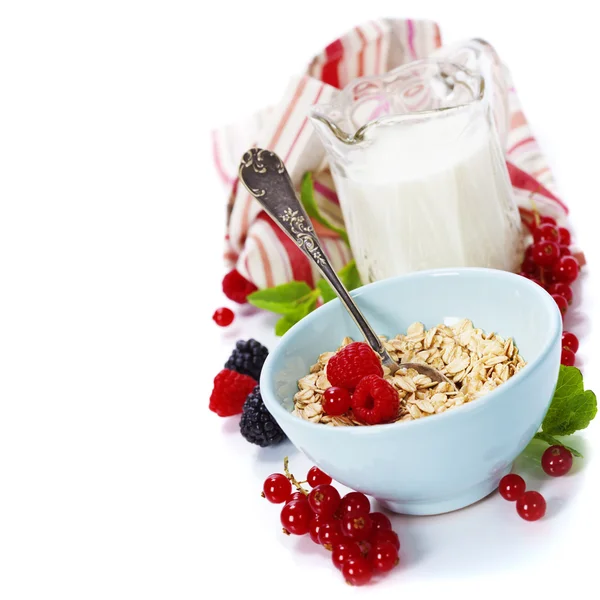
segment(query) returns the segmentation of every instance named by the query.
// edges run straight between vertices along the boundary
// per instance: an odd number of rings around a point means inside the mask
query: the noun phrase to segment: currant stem
[[[302,488],[301,483],[307,483],[305,482],[298,482],[293,475],[289,472],[289,460],[287,456],[284,459],[284,472],[286,476],[299,492],[303,493],[307,497],[309,492]]]

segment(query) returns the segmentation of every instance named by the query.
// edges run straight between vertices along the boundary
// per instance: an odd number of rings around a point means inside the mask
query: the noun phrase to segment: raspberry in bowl
[[[364,426],[334,427],[293,414],[299,380],[306,376],[318,357],[339,347],[342,338],[362,339],[354,323],[336,299],[307,316],[288,332],[267,359],[261,375],[261,391],[266,406],[290,440],[322,470],[349,487],[378,498],[388,509],[405,514],[437,514],[465,507],[492,492],[540,426],[552,397],[560,364],[562,321],[557,305],[545,290],[523,277],[502,271],[466,268],[418,272],[366,285],[351,294],[379,334],[391,336],[418,322],[428,329],[440,324],[450,327],[468,319],[491,336],[493,332],[505,340],[512,338],[524,361],[509,379],[476,400],[430,416],[396,421],[390,415],[392,396],[375,364],[355,350],[346,363],[327,367],[328,382],[337,389],[331,400],[339,411],[348,403],[342,390],[351,389],[354,412]]]

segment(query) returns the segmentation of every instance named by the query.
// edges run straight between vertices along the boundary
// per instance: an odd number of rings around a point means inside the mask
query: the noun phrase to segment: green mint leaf
[[[356,264],[354,260],[352,260],[344,266],[338,273],[342,282],[349,291],[354,290],[362,285]]]
[[[273,287],[256,291],[248,296],[248,302],[256,307],[279,314],[286,315],[292,313],[315,292],[304,281],[293,281],[288,283]]]
[[[562,443],[562,442],[551,435],[543,432],[539,432],[535,434],[534,439],[538,439],[548,444],[549,446],[558,445],[562,446],[569,450],[573,455],[579,458],[583,458],[583,456],[580,452],[573,448]]]
[[[280,336],[287,332],[291,327],[315,309],[318,298],[320,294],[318,290],[312,290],[308,297],[298,304],[294,309],[277,321],[275,328],[276,335]]]
[[[328,229],[338,234],[343,241],[349,246],[349,241],[345,229],[333,225],[326,217],[322,215],[317,205],[314,193],[314,189],[311,172],[307,172],[303,178],[300,189],[301,201],[308,215],[313,219]]]
[[[335,293],[328,282],[324,279],[320,279],[317,283],[317,287],[320,292],[322,298],[324,303],[325,303],[337,297]]]
[[[562,436],[569,435],[579,430],[586,428],[597,413],[597,403],[595,394],[590,390],[584,391],[582,373],[575,367],[568,367],[561,365],[556,388],[552,401],[542,425],[542,432],[552,436]]]

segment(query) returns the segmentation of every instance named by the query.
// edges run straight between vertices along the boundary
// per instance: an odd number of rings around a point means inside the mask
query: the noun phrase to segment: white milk
[[[502,154],[484,112],[463,111],[459,109],[437,117],[419,118],[400,124],[391,119],[385,124],[375,125],[367,131],[362,147],[350,152],[343,164],[331,165],[352,248],[362,280],[366,283],[413,271],[433,268],[479,266],[514,271],[518,266],[521,249],[521,224]]]

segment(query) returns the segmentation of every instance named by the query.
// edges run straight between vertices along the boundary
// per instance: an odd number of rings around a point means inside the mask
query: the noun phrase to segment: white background
[[[445,41],[477,36],[490,40],[510,67],[528,117],[556,173],[562,196],[572,208],[573,227],[590,263],[583,285],[583,300],[568,324],[583,338],[579,356],[588,387],[600,391],[597,348],[598,306],[591,293],[598,285],[598,138],[600,134],[597,23],[583,2],[333,1],[185,2],[171,1],[2,2],[0,26],[0,599],[181,599],[270,595],[327,597],[331,594],[424,598],[519,598],[571,594],[596,583],[600,465],[597,423],[577,442],[587,456],[571,476],[550,482],[531,459],[522,458],[517,466],[549,499],[548,517],[535,525],[520,521],[511,505],[494,496],[466,510],[435,518],[393,518],[403,544],[401,569],[365,591],[347,587],[326,556],[308,541],[282,537],[276,508],[258,497],[264,476],[278,469],[286,451],[299,476],[310,466],[290,446],[264,451],[247,444],[237,432],[237,419],[221,420],[207,409],[212,380],[237,338],[256,336],[272,348],[271,317],[249,313],[223,334],[209,319],[214,309],[225,303],[219,289],[225,198],[212,168],[208,131],[277,100],[291,74],[296,73],[330,40],[364,20],[381,16],[428,17],[439,21]]]

